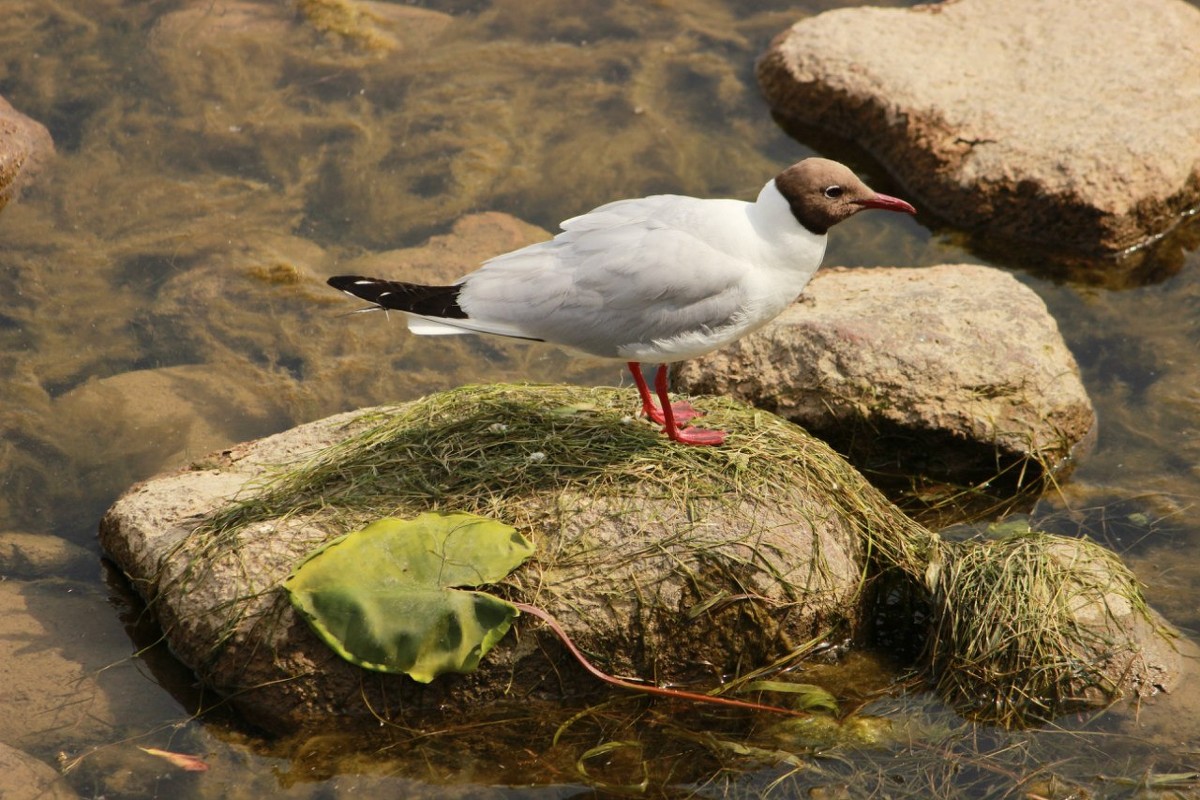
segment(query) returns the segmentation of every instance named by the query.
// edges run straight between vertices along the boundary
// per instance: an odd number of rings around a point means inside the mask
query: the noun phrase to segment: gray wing
[[[666,340],[689,333],[719,328],[730,323],[742,305],[741,285],[747,268],[744,262],[719,250],[702,234],[712,226],[710,201],[668,195],[614,202],[563,223],[564,230],[553,239],[495,258],[464,279],[459,301],[472,320],[489,323],[597,355],[616,357],[622,345]]]

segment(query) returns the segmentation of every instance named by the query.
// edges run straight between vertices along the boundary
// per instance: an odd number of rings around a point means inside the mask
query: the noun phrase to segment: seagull
[[[844,164],[821,158],[807,158],[785,169],[765,185],[754,202],[661,195],[615,201],[565,221],[556,237],[492,258],[475,271],[447,286],[424,285],[355,275],[332,276],[329,285],[375,305],[363,311],[392,310],[406,313],[409,331],[418,335],[485,334],[552,343],[580,353],[626,362],[639,392],[643,413],[673,441],[688,445],[720,445],[727,433],[689,426],[702,413],[684,401],[672,404],[668,391],[668,364],[709,353],[764,326],[794,301],[821,265],[830,228],[868,208],[915,214],[915,208],[905,201],[873,191]],[[640,368],[643,362],[659,364],[654,380],[657,406]]]

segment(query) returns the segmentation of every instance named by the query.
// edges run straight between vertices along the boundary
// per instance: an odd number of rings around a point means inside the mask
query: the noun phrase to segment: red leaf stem
[[[557,635],[572,655],[587,671],[600,680],[613,686],[649,694],[682,700],[706,703],[750,710],[762,711],[799,717],[810,716],[806,712],[775,706],[711,695],[632,682],[605,673],[588,661],[554,617],[538,607],[516,601],[514,605],[521,611],[538,617]]]

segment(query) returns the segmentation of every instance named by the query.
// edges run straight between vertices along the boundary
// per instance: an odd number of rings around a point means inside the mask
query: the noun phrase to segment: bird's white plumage
[[[489,333],[548,341],[597,356],[639,361],[674,361],[692,358],[722,346],[765,324],[796,298],[817,269],[824,254],[826,237],[808,231],[798,223],[772,180],[753,203],[663,195],[613,202],[561,223],[563,230],[553,239],[494,258],[462,280],[458,301],[467,319],[433,319],[409,314],[409,328],[419,334]]]

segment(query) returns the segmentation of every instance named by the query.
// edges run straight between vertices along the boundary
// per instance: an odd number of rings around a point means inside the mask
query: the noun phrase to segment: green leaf
[[[535,552],[528,540],[508,525],[472,515],[425,513],[412,520],[387,518],[333,541],[311,554],[284,583],[292,602],[319,635],[334,650],[351,662],[373,670],[405,673],[425,684],[444,672],[473,672],[483,655],[503,637],[519,612],[514,605],[485,593],[454,588],[498,582]]]

